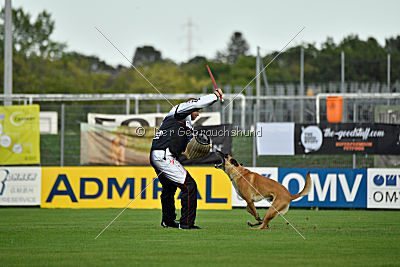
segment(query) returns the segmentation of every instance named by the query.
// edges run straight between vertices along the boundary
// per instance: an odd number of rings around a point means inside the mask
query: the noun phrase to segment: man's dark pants
[[[173,222],[176,218],[175,207],[175,203],[174,198],[177,188],[181,188],[181,213],[180,224],[183,225],[193,226],[195,221],[196,216],[197,202],[197,185],[195,181],[188,172],[184,183],[182,184],[173,181],[167,178],[163,175],[162,171],[157,168],[152,164],[158,176],[158,178],[162,185],[161,201],[162,207],[162,221],[167,222]]]

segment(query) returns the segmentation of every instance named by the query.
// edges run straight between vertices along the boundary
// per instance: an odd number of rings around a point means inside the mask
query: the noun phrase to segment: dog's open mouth
[[[216,155],[220,158],[220,163],[217,163],[215,164],[215,168],[220,169],[224,169],[224,165],[225,161],[224,154],[222,152],[218,151],[216,151]]]
[[[223,163],[222,162],[218,164],[215,164],[215,168],[220,169],[222,169]]]

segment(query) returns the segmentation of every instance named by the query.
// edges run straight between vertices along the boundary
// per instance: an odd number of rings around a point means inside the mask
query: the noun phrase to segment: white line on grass
[[[99,233],[94,239],[96,240],[111,224],[127,209],[135,199],[145,191],[149,185],[153,183],[159,176],[159,175],[164,172],[162,171],[149,183],[148,183],[144,189],[130,201],[130,202],[115,218]]]

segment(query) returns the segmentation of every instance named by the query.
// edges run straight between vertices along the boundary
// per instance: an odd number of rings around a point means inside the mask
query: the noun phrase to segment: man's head
[[[199,111],[201,110],[195,110],[197,111],[193,111],[191,114],[191,120],[195,120],[199,115]]]
[[[194,111],[191,113],[191,120],[195,120],[199,115],[200,109],[198,109]],[[191,98],[186,101],[187,102],[194,100],[195,100],[195,98]]]

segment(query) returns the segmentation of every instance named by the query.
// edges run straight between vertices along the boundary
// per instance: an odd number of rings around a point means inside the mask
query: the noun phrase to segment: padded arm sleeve
[[[182,103],[177,106],[174,117],[179,120],[180,120],[186,117],[192,113],[194,111],[198,109],[201,109],[205,107],[209,106],[218,100],[217,96],[214,94],[209,94],[193,100],[191,101]]]

